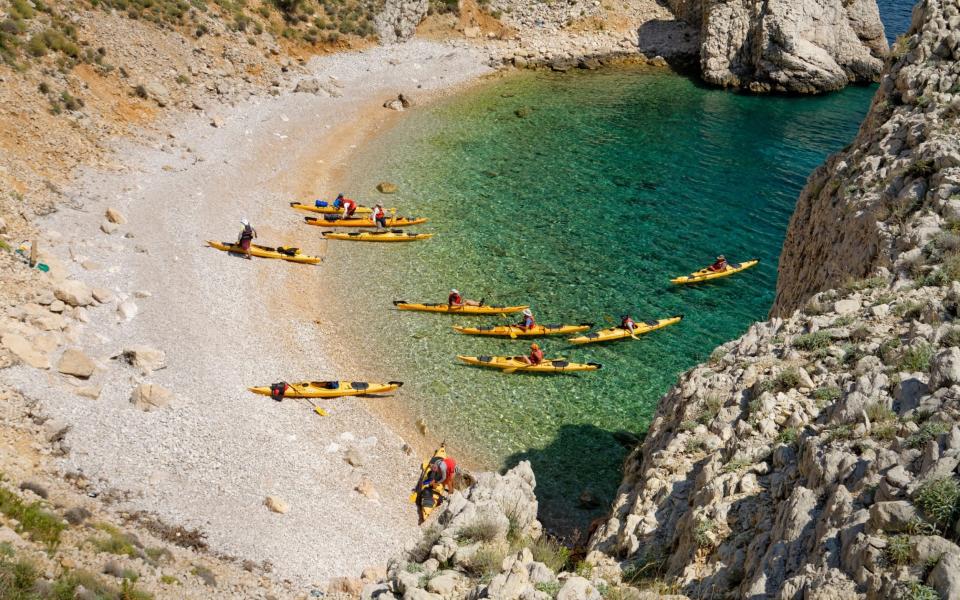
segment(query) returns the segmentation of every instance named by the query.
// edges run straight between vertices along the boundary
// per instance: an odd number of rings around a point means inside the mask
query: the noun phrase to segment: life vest
[[[454,479],[456,470],[457,464],[455,459],[451,457],[443,458],[446,468],[446,479],[442,482],[446,487],[451,487]]]
[[[533,316],[527,316],[525,315],[523,320],[519,326],[529,329],[533,328],[536,324],[535,325],[535,320]]]
[[[376,206],[373,210],[373,220],[377,220],[377,219],[385,217],[385,213],[383,209]]]
[[[253,239],[253,229],[251,225],[246,225],[243,230],[240,236],[241,241],[248,241]]]
[[[458,294],[451,293],[448,297],[448,305],[459,305],[463,303],[462,297]]]
[[[342,206],[348,210],[348,212],[352,212],[356,210],[357,204],[352,199],[344,198],[342,201]]]
[[[621,328],[631,330],[635,327],[635,323],[632,318],[628,317],[621,320]]]
[[[290,386],[285,382],[279,382],[270,385],[270,396],[273,400],[277,401],[281,401],[284,397],[285,393]]]
[[[542,362],[544,358],[544,354],[542,349],[538,348],[531,350],[530,359],[533,364],[538,364]]]

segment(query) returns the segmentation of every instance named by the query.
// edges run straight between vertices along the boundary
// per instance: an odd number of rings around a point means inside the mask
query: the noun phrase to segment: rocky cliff
[[[608,520],[594,533],[588,560],[599,564],[614,559],[624,573],[656,574],[692,597],[809,598],[960,598],[960,476],[960,282],[960,213],[960,135],[957,131],[960,12],[957,0],[928,0],[917,7],[909,37],[901,44],[856,141],[811,176],[790,225],[781,263],[774,317],[714,351],[709,362],[684,374],[662,401],[644,443],[626,460],[624,480]]]
[[[374,26],[381,43],[395,43],[405,41],[413,36],[418,25],[427,13],[429,6],[428,0],[386,0],[374,17]]]
[[[668,0],[674,13],[700,31],[700,53],[702,76],[708,82],[720,86],[742,88],[757,92],[782,92],[815,93],[842,88],[850,82],[864,83],[876,80],[880,74],[887,45],[875,0],[805,0],[801,2],[786,0],[735,0],[731,2],[714,0]]]

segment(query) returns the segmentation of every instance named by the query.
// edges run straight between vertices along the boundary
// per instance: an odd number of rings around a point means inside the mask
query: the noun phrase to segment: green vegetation
[[[495,540],[500,530],[498,522],[489,515],[481,515],[460,529],[458,533],[458,539],[467,542],[490,542]]]
[[[15,560],[10,553],[0,557],[0,598],[15,600],[66,600],[76,598],[95,598],[99,600],[152,600],[152,594],[136,589],[132,581],[124,580],[120,589],[103,582],[95,575],[81,570],[65,572],[53,581],[46,581],[36,566],[28,560]]]
[[[918,582],[912,582],[902,585],[900,598],[907,600],[940,600],[940,595],[934,588],[924,585]]]
[[[887,546],[885,549],[885,557],[891,564],[899,566],[905,565],[909,563],[911,550],[912,549],[909,535],[898,535],[887,538]]]
[[[137,558],[143,556],[144,552],[140,549],[140,545],[135,537],[125,534],[115,527],[109,524],[101,523],[95,526],[96,529],[106,534],[106,537],[100,537],[89,540],[98,551],[116,555],[124,555],[133,558]]]
[[[768,391],[773,392],[785,392],[789,390],[794,389],[800,386],[800,377],[799,372],[796,367],[788,367],[776,375],[774,378],[765,380],[760,384],[760,392]]]
[[[842,392],[840,388],[835,386],[829,386],[827,387],[821,387],[814,391],[813,396],[818,403],[826,404],[837,400],[842,396]]]
[[[789,427],[780,431],[777,438],[777,441],[782,444],[791,445],[796,443],[799,437],[799,429],[795,427]]]
[[[28,533],[32,539],[46,545],[52,549],[56,548],[60,541],[60,535],[67,527],[61,518],[54,514],[45,510],[41,502],[26,503],[14,493],[4,488],[0,488],[0,511],[9,518],[16,519],[19,523],[17,529],[18,533]]]
[[[897,316],[904,319],[916,319],[921,315],[924,305],[916,301],[911,301],[907,302],[903,302],[895,306],[892,312]]]
[[[874,289],[886,286],[888,282],[884,277],[877,276],[858,280],[852,280],[843,285],[842,289],[844,293],[848,293],[868,289]]]
[[[960,511],[960,483],[952,476],[924,482],[917,491],[914,498],[915,502],[929,522],[943,535],[956,535],[953,525]]]
[[[913,177],[928,177],[935,172],[935,162],[931,159],[927,159],[923,160],[916,160],[907,167],[906,171],[906,175]]]
[[[942,336],[941,341],[944,346],[951,347],[956,347],[960,346],[960,327],[952,327]]]
[[[832,338],[828,331],[817,331],[819,332],[801,335],[793,339],[792,345],[797,349],[805,351],[810,351],[828,348],[832,343]]]
[[[736,472],[749,467],[754,463],[750,460],[744,459],[733,459],[724,465],[721,471],[724,473],[729,473]]]
[[[525,544],[531,551],[534,560],[543,563],[556,572],[560,572],[568,564],[570,557],[570,550],[556,540],[543,534],[538,540],[529,541]]]
[[[854,435],[854,429],[852,425],[848,424],[834,424],[826,429],[827,439],[829,442],[838,441],[845,441],[853,439]]]
[[[698,519],[694,528],[694,539],[698,547],[703,548],[710,548],[715,545],[715,541],[713,535],[716,531],[717,527],[714,521],[707,519]]]
[[[713,421],[719,413],[725,403],[723,397],[717,394],[709,394],[704,401],[704,410],[696,417],[696,422],[700,424],[707,425]]]
[[[951,428],[949,424],[939,421],[926,421],[920,426],[919,430],[911,435],[906,442],[907,447],[912,448],[920,448],[930,441],[942,434],[949,432]]]

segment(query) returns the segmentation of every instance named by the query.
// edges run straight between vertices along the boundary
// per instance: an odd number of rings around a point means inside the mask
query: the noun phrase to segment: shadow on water
[[[639,443],[639,437],[631,433],[607,431],[590,424],[567,424],[560,427],[555,438],[543,448],[533,448],[507,456],[504,462],[508,470],[524,460],[530,461],[537,479],[536,493],[539,503],[539,519],[550,534],[571,542],[585,541],[592,521],[607,514],[622,476],[622,464],[630,448]]]

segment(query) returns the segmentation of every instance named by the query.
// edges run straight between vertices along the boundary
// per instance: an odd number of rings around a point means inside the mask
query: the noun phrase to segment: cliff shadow
[[[607,514],[623,476],[623,462],[630,449],[640,441],[641,436],[622,431],[616,432],[608,431],[589,424],[562,425],[553,441],[543,448],[533,448],[511,455],[504,460],[507,470],[524,460],[530,461],[536,477],[536,493],[539,504],[539,519],[549,533],[571,543],[585,542],[590,530],[591,522]]]
[[[644,23],[637,29],[637,42],[639,52],[650,58],[661,56],[673,70],[688,75],[699,76],[699,32],[686,23],[680,20],[652,20]]]

